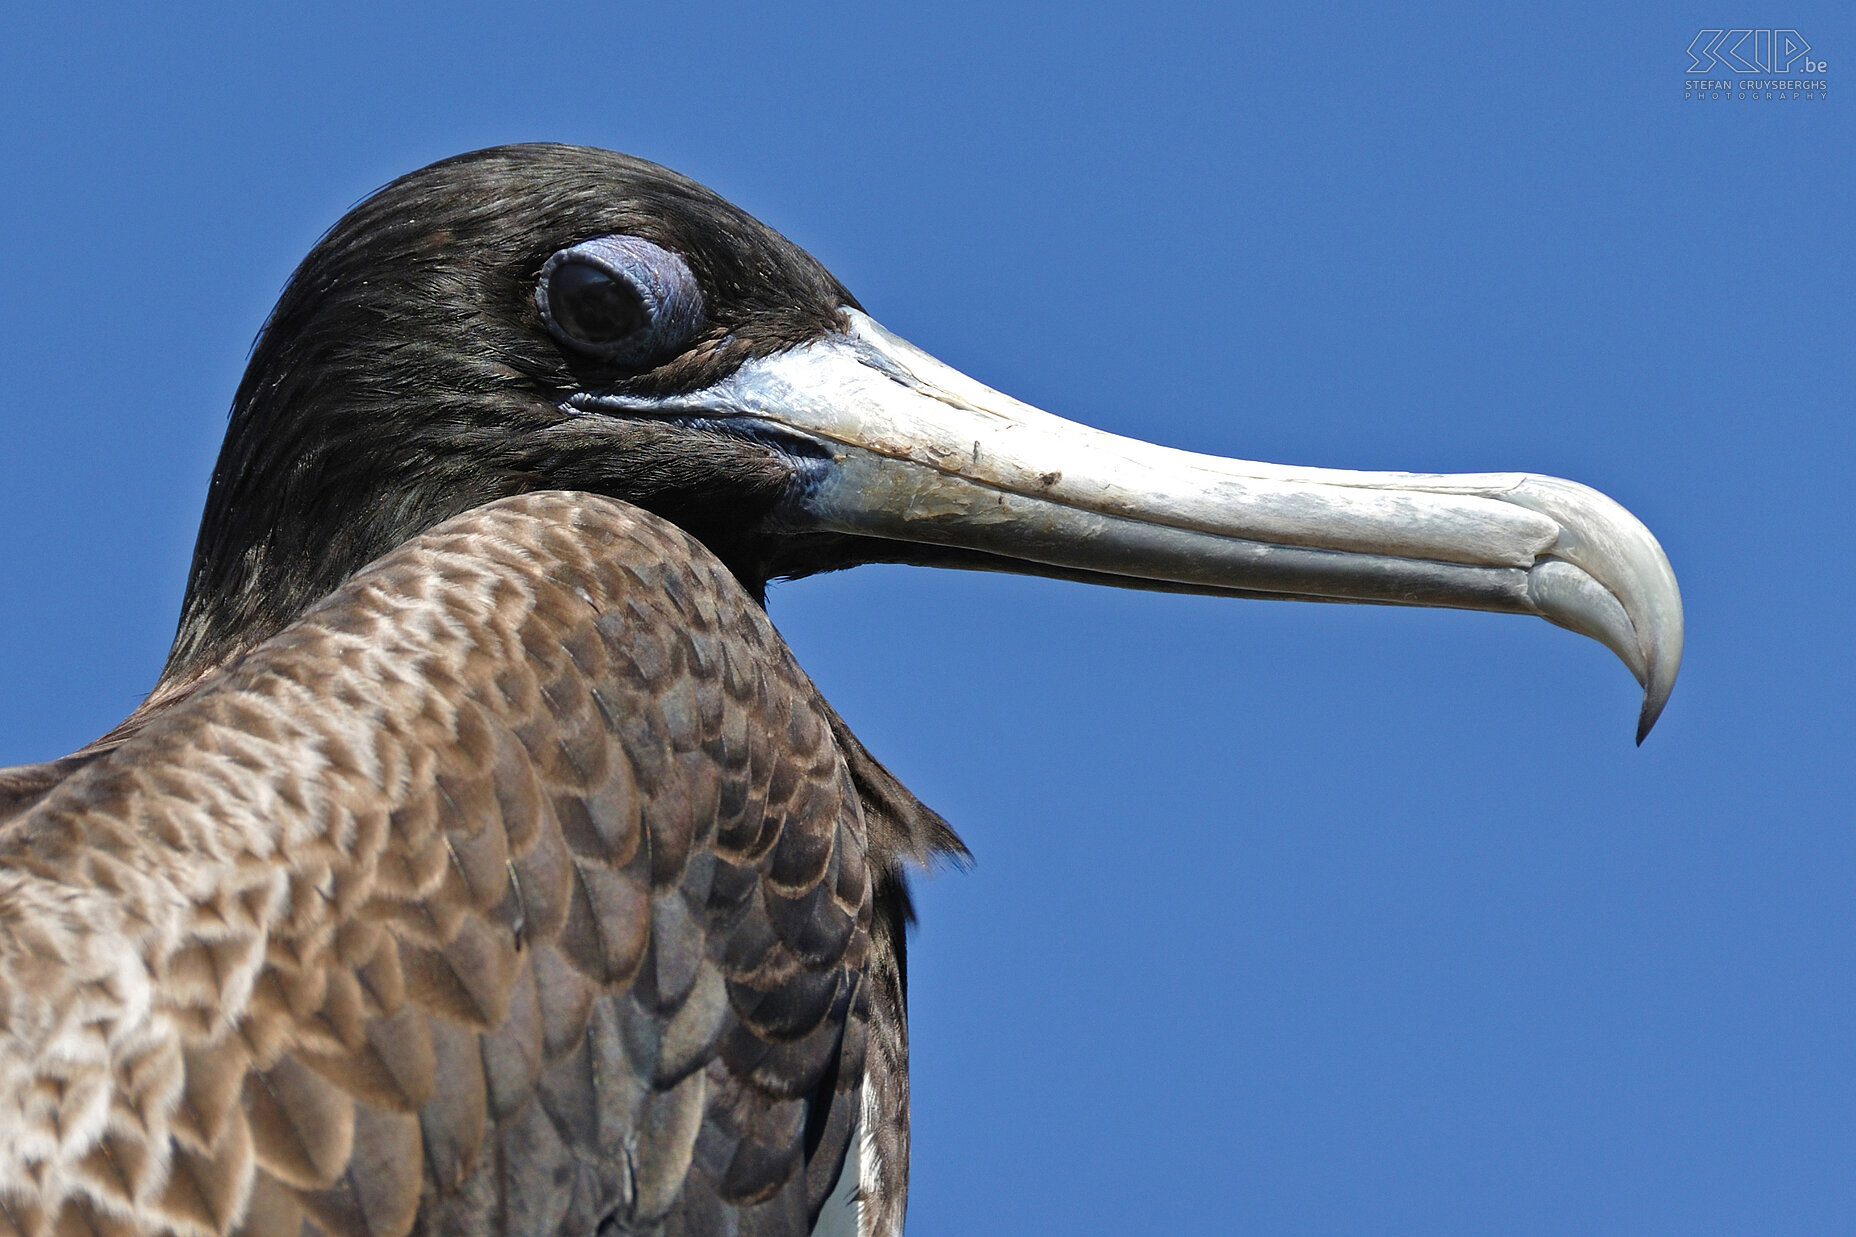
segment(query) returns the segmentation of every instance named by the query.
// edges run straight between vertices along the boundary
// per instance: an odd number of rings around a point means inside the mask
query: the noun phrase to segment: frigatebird
[[[1675,577],[1654,538],[1619,505],[1580,484],[1522,473],[1450,476],[1283,467],[1195,455],[1094,431],[1013,401],[883,330],[815,259],[713,193],[663,167],[607,151],[532,144],[464,154],[393,181],[342,218],[299,266],[256,342],[213,476],[173,651],[153,691],[123,724],[73,756],[0,775],[0,1230],[26,1234],[896,1234],[902,1227],[907,1175],[906,868],[965,853],[955,834],[866,751],[801,672],[763,611],[767,583],[873,562],[947,566],[1245,597],[1468,608],[1538,615],[1610,646],[1644,686],[1639,741],[1670,695],[1683,625]]]

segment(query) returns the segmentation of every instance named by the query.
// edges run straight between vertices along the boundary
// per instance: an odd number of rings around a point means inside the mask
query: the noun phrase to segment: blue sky
[[[0,364],[0,763],[53,757],[107,729],[151,683],[166,649],[222,420],[252,336],[293,265],[341,211],[390,177],[452,152],[510,140],[557,139],[631,150],[700,178],[813,251],[891,328],[992,385],[1069,417],[1176,446],[1272,461],[1379,469],[1541,471],[1592,483],[1631,507],[1662,539],[1683,584],[1690,628],[1684,676],[1656,733],[1634,749],[1635,684],[1605,649],[1537,621],[1484,615],[1228,602],[884,567],[778,588],[771,611],[810,672],[864,740],[969,839],[978,868],[924,882],[912,963],[917,1128],[912,1233],[1847,1233],[1856,1222],[1856,830],[1851,829],[1850,501],[1856,151],[1848,91],[1856,29],[1846,5],[1715,6],[1272,5],[815,7],[802,14],[714,6],[178,7],[69,16],[22,5],[0,36]],[[1827,63],[1825,100],[1683,100],[1685,50],[1703,26],[1795,28]]]

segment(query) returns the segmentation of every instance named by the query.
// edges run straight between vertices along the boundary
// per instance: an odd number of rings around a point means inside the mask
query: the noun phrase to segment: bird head
[[[1191,454],[1095,431],[1022,404],[969,378],[884,330],[812,256],[698,184],[652,163],[597,149],[532,144],[486,150],[434,164],[385,186],[336,223],[295,272],[255,345],[215,472],[167,680],[192,678],[279,629],[373,558],[448,517],[496,498],[539,489],[585,490],[628,501],[675,522],[707,545],[757,597],[769,581],[877,561],[1015,571],[1129,586],[1253,597],[1484,609],[1537,615],[1606,643],[1645,687],[1639,739],[1667,701],[1680,659],[1683,617],[1673,572],[1652,535],[1617,503],[1577,483],[1519,473],[1450,476],[1295,468]]]

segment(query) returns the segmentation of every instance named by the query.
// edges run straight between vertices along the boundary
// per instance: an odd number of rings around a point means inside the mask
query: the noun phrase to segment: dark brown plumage
[[[920,808],[852,743],[861,789],[836,735],[843,731],[753,601],[699,543],[653,516],[597,496],[550,493],[502,501],[443,524],[367,568],[285,631],[83,764],[0,835],[0,996],[11,1032],[71,1064],[4,1121],[0,1219],[17,1231],[322,1233],[802,1233],[836,1181],[869,1059],[877,1109],[905,1098],[906,1039],[870,1045],[872,1010],[900,1029],[898,924],[873,926],[874,887],[865,799],[892,831]],[[31,1155],[92,1124],[106,1131],[81,1156]],[[25,1199],[19,1167],[32,1162],[44,1184]]]
[[[837,1180],[867,1099],[875,1118],[861,1185],[868,1232],[898,1231],[907,1187],[906,862],[964,853],[953,833],[868,755],[797,670],[758,605],[768,578],[845,564],[762,528],[801,463],[762,438],[644,419],[585,418],[562,403],[574,391],[672,394],[709,386],[742,364],[828,332],[852,298],[812,257],[691,180],[614,152],[544,145],[476,151],[405,176],[355,208],[304,259],[255,346],[212,483],[176,641],[159,685],[124,724],[72,758],[0,772],[2,923],[14,930],[0,972],[28,1079],[13,1113],[0,1081],[0,1219],[29,1234],[73,1224],[103,1232],[359,1233],[803,1233]],[[628,370],[565,349],[543,329],[532,287],[550,252],[611,232],[675,250],[701,284],[704,316],[674,355]],[[66,1080],[58,1035],[104,977],[86,972],[94,965],[146,971],[135,1000],[93,1015],[134,1052],[106,1049]],[[58,917],[55,968],[31,941],[47,902],[94,909]]]

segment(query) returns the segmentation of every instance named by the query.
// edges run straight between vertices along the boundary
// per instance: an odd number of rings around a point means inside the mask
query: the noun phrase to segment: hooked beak
[[[975,551],[1025,564],[1030,571],[1263,598],[1411,605],[1532,614],[1598,640],[1623,659],[1644,690],[1637,742],[1649,732],[1673,689],[1682,653],[1683,617],[1675,574],[1653,535],[1620,504],[1576,482],[1522,473],[1444,475],[1300,468],[1219,458],[1147,444],[1069,422],[1001,394],[934,359],[856,310],[846,309],[847,329],[801,347],[751,362],[711,388],[671,398],[592,396],[595,407],[658,417],[723,418],[814,441],[822,461],[782,517],[798,528]]]

